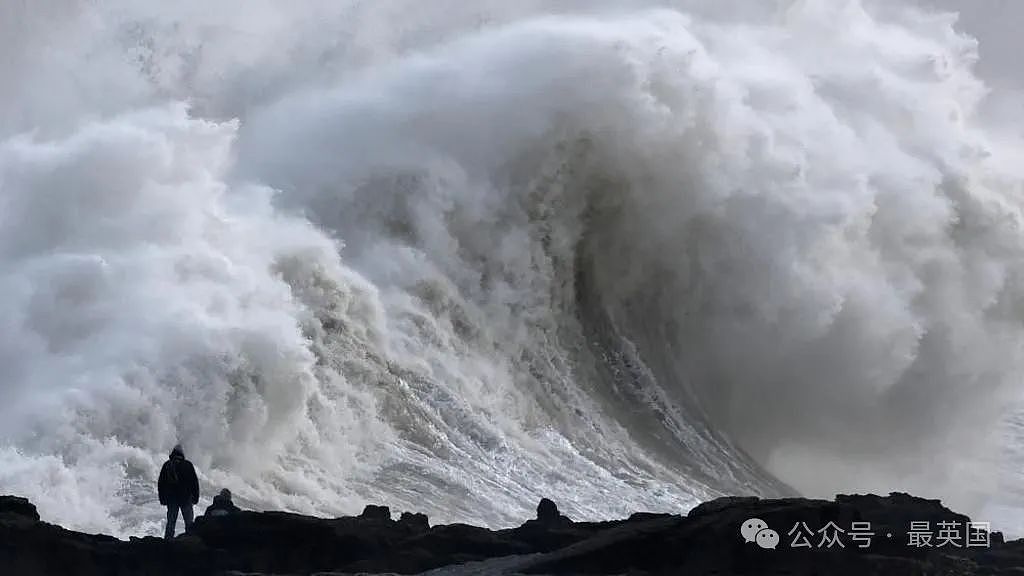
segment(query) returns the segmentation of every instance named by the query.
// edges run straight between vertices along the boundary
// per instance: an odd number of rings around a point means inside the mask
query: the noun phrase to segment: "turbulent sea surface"
[[[319,1],[279,2],[0,0],[0,492],[29,496],[45,518],[74,528],[122,535],[160,532],[154,479],[171,446],[180,440],[199,470],[205,496],[227,486],[244,506],[333,515],[356,513],[367,501],[427,512],[435,522],[519,523],[543,495],[577,518],[620,516],[636,510],[680,511],[716,495],[907,491],[935,497],[1006,530],[1024,532],[1023,423],[1014,413],[1024,372],[1024,153],[1018,117],[994,100],[977,71],[978,45],[949,14],[901,3],[847,0],[707,1]]]

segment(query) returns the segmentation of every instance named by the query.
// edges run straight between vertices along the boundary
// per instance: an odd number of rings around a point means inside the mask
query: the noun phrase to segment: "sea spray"
[[[327,3],[298,7],[255,1],[242,16],[225,5],[140,6],[132,2],[4,4],[5,77],[0,124],[0,320],[7,329],[0,338],[0,491],[28,495],[48,519],[78,528],[124,534],[156,531],[161,512],[149,487],[169,447],[181,440],[199,469],[206,495],[228,486],[245,505],[333,515],[356,512],[368,500],[426,512],[439,521],[517,523],[541,495],[554,498],[572,517],[597,518],[644,509],[681,510],[716,494],[910,490],[977,511],[994,489],[986,450],[1020,374],[1020,144],[977,118],[987,87],[972,74],[976,43],[954,30],[954,18],[898,7],[807,0],[771,4],[547,3]]]

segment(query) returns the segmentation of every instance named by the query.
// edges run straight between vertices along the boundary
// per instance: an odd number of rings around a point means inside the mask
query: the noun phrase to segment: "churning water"
[[[956,29],[954,17],[887,2],[840,0],[689,2],[379,0],[207,2],[0,0],[0,491],[29,496],[51,522],[122,535],[159,532],[154,479],[171,445],[180,440],[200,472],[205,495],[227,486],[248,506],[332,515],[355,512],[370,501],[427,512],[435,520],[504,525],[521,521],[543,494],[577,518],[609,517],[640,509],[680,511],[715,495],[911,490],[1011,526],[1023,516],[1010,459],[1024,432],[1008,414],[1020,391],[1024,314],[1023,145],[1013,123],[980,114],[988,89],[974,72],[978,44]]]

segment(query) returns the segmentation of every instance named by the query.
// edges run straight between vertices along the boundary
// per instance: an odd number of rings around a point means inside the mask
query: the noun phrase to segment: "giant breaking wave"
[[[46,518],[78,528],[123,534],[156,533],[160,514],[151,483],[169,447],[180,439],[197,465],[206,493],[226,485],[248,506],[330,514],[352,513],[369,500],[427,512],[437,519],[500,525],[521,520],[539,495],[551,496],[575,517],[595,518],[641,509],[680,510],[717,494],[826,494],[841,490],[910,490],[978,510],[1000,486],[997,439],[1007,407],[1019,392],[1024,296],[1024,235],[1020,226],[1024,145],[978,115],[987,87],[972,73],[977,44],[954,29],[953,16],[851,0],[705,3],[543,1],[509,2],[251,2],[238,14],[225,2],[153,3],[1,0],[0,24],[0,492],[31,496]]]

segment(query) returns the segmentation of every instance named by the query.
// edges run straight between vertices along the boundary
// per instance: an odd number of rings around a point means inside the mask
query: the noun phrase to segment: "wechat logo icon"
[[[753,542],[763,549],[775,549],[778,545],[780,541],[780,537],[778,533],[767,526],[766,522],[756,518],[752,518],[743,522],[740,529],[740,533],[744,539],[745,543]]]

